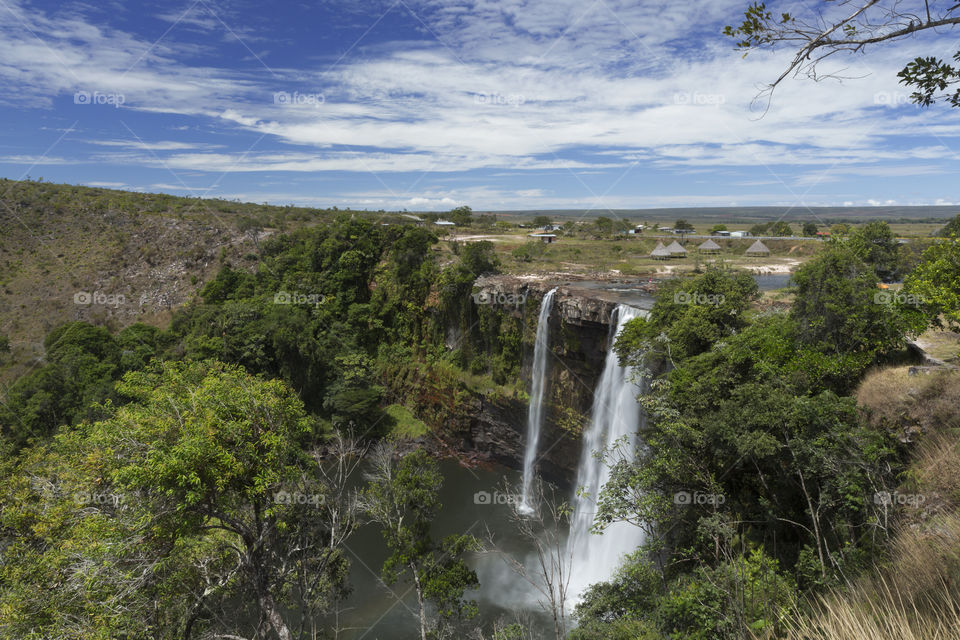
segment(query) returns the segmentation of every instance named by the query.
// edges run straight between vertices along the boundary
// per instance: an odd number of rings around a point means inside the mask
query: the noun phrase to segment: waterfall
[[[549,290],[542,300],[537,323],[531,379],[531,389],[528,410],[526,447],[524,457],[522,499],[519,510],[528,513],[533,511],[531,494],[533,485],[538,443],[542,423],[544,394],[547,380],[547,357],[549,349],[549,321],[556,288]]]
[[[634,456],[638,442],[637,432],[642,427],[643,411],[636,398],[640,389],[630,381],[630,371],[620,366],[613,345],[616,337],[627,322],[643,312],[625,305],[618,305],[611,320],[609,344],[603,371],[595,391],[590,427],[584,433],[576,486],[585,488],[582,496],[574,495],[573,500],[574,513],[571,521],[566,556],[572,565],[568,570],[571,577],[569,588],[570,597],[575,603],[590,584],[609,579],[618,566],[623,555],[634,551],[644,540],[643,530],[633,525],[621,522],[608,526],[602,535],[591,534],[590,530],[596,511],[596,498],[609,478],[609,467],[593,455],[601,449],[612,446],[618,439],[624,438],[626,442],[624,454]]]

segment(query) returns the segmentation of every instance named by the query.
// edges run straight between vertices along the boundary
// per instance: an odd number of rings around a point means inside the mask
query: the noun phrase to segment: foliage
[[[851,357],[854,376],[880,356],[902,347],[906,334],[921,332],[928,322],[916,310],[908,305],[893,304],[894,299],[876,288],[876,273],[852,251],[837,242],[831,248],[799,267],[792,277],[797,286],[795,302],[791,310],[791,316],[797,323],[799,341],[815,353],[839,357]]]
[[[430,536],[430,527],[441,507],[438,496],[442,480],[437,464],[421,449],[402,458],[398,463],[394,463],[392,450],[382,449],[375,460],[375,469],[364,495],[365,507],[373,520],[380,524],[390,554],[383,564],[382,574],[385,584],[394,584],[403,577],[409,579],[417,593],[420,612],[421,637],[425,639],[429,633],[425,603],[433,603],[442,624],[474,616],[477,612],[476,602],[464,600],[464,592],[479,585],[476,573],[462,560],[465,553],[480,550],[479,542],[471,535],[451,535],[438,542]]]
[[[246,633],[236,607],[257,613],[279,638],[290,638],[287,608],[310,618],[343,591],[347,566],[328,518],[337,501],[324,501],[338,488],[322,483],[305,452],[317,431],[293,391],[278,381],[262,381],[232,366],[210,362],[153,365],[148,371],[126,373],[117,389],[132,400],[102,421],[62,431],[52,442],[27,451],[21,460],[9,465],[2,513],[7,562],[3,568],[2,609],[20,637],[188,637],[205,629]],[[317,498],[306,502],[277,499],[278,491],[297,491]],[[349,530],[352,524],[338,512],[336,527]]]
[[[918,297],[921,305],[934,319],[938,324],[942,322],[954,328],[960,327],[960,240],[954,239],[932,245],[922,255],[921,261],[912,273],[908,275],[905,281],[904,292]]]
[[[867,264],[873,267],[877,277],[884,282],[891,282],[899,278],[900,259],[899,254],[899,245],[892,231],[887,223],[883,221],[873,221],[857,229],[849,239],[848,245],[852,252]]]
[[[621,359],[626,359],[628,353],[644,353],[646,357],[665,357],[679,359],[701,353],[723,338],[732,335],[746,325],[743,312],[751,302],[759,296],[757,285],[751,276],[745,272],[730,272],[714,267],[708,267],[704,274],[691,278],[668,280],[657,288],[656,303],[648,318],[637,318],[627,325],[618,341],[617,349]]]

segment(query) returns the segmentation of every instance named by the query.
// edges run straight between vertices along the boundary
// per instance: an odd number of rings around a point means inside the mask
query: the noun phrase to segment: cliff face
[[[568,486],[572,483],[580,455],[582,431],[589,419],[595,387],[601,374],[609,345],[611,316],[620,302],[614,294],[576,282],[560,283],[509,276],[479,278],[475,286],[475,299],[478,304],[489,304],[499,312],[523,319],[524,329],[524,350],[522,376],[526,389],[530,387],[534,337],[540,303],[548,290],[558,287],[550,320],[547,397],[544,424],[541,432],[539,472],[547,479]],[[460,453],[518,468],[522,465],[526,437],[527,405],[523,400],[493,401],[478,397],[466,413],[471,417],[457,425],[447,425],[448,443]],[[631,303],[642,307],[652,305],[652,297],[646,300],[635,300]]]

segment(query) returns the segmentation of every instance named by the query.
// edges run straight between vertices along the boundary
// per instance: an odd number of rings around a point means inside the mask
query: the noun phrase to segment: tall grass
[[[960,640],[960,611],[954,590],[948,583],[942,583],[936,593],[927,595],[919,600],[905,597],[898,585],[883,578],[867,582],[845,593],[837,592],[818,598],[804,615],[798,616],[788,632],[788,640]]]

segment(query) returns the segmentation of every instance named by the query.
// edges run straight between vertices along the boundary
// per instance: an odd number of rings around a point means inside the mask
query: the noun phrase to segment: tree
[[[921,261],[905,280],[904,292],[917,297],[920,304],[937,324],[944,324],[955,329],[960,328],[960,239],[954,239],[932,245],[923,253]]]
[[[599,216],[595,222],[596,229],[600,235],[608,236],[613,233],[614,227],[613,221],[609,218],[604,216]]]
[[[260,632],[281,640],[292,639],[297,624],[317,628],[320,614],[345,592],[348,563],[340,547],[357,523],[343,486],[347,455],[334,462],[336,442],[326,452],[307,455],[318,429],[293,391],[281,382],[255,378],[237,367],[214,362],[160,363],[148,370],[125,374],[117,390],[133,401],[115,410],[108,419],[62,432],[53,442],[28,451],[4,483],[3,504],[19,504],[18,514],[4,508],[2,530],[8,559],[18,559],[2,568],[0,603],[13,627],[36,632],[42,627],[64,637],[135,637],[184,638],[258,633],[253,627],[244,629],[243,619],[260,620]],[[45,597],[28,599],[22,595],[32,591]]]
[[[872,268],[847,247],[836,243],[827,251],[817,256],[797,269],[792,278],[797,286],[795,303],[791,310],[791,317],[798,322],[800,341],[819,353],[856,358],[862,367],[868,365],[875,357],[903,347],[906,334],[920,331],[925,322],[917,324],[918,318],[910,309],[887,303],[886,296],[876,288],[876,276]]]
[[[750,228],[749,232],[751,236],[766,236],[770,227],[770,223],[757,223]]]
[[[683,219],[677,219],[674,225],[674,229],[686,232],[693,231],[694,229],[693,225]]]
[[[724,224],[715,224],[710,228],[709,233],[709,234],[713,235],[715,233],[719,231],[726,231],[728,227]]]
[[[476,588],[479,584],[476,574],[463,560],[463,554],[480,550],[479,540],[470,535],[451,535],[438,542],[430,536],[430,527],[440,509],[439,495],[442,479],[437,465],[422,448],[404,457],[397,463],[394,459],[395,451],[387,446],[380,446],[374,452],[368,486],[364,493],[364,507],[372,520],[380,525],[390,553],[381,570],[385,584],[394,584],[404,576],[412,582],[417,596],[421,640],[427,640],[431,627],[476,615],[477,609],[475,602],[463,600],[465,591]],[[440,618],[432,625],[427,618],[427,603],[433,603]]]
[[[462,206],[452,209],[447,216],[450,221],[462,226],[468,225],[471,223],[473,215],[472,210],[469,206]]]
[[[873,267],[878,278],[885,282],[891,282],[897,279],[900,264],[899,245],[889,225],[884,221],[873,221],[855,230],[849,241],[849,247],[863,261]]]
[[[786,70],[768,86],[765,92],[769,95],[786,78],[792,75],[806,75],[816,81],[824,77],[818,73],[818,66],[824,60],[840,52],[863,53],[869,46],[903,39],[928,30],[938,30],[960,24],[960,4],[947,2],[945,7],[926,2],[918,8],[894,0],[856,0],[852,2],[830,3],[805,17],[788,13],[772,14],[763,2],[755,2],[748,7],[741,25],[725,27],[724,33],[737,41],[735,46],[747,52],[754,49],[770,49],[784,43],[796,48],[794,57]],[[928,106],[941,98],[954,107],[960,106],[960,88],[953,89],[960,81],[960,66],[954,66],[935,56],[919,56],[907,64],[898,74],[901,83],[914,88],[911,99],[919,105]],[[960,50],[951,56],[960,64]]]
[[[817,227],[816,223],[808,221],[802,224],[802,235],[810,237],[816,236],[817,232]]]
[[[960,214],[958,214],[936,233],[937,236],[944,237],[960,237]]]
[[[780,236],[785,237],[794,235],[794,231],[786,221],[777,221],[770,226],[769,234],[775,236]]]
[[[830,226],[830,232],[832,236],[840,237],[848,235],[850,233],[851,229],[850,225],[845,223],[836,223]]]
[[[545,227],[552,224],[552,221],[550,217],[543,215],[539,215],[534,218],[532,222],[535,227],[540,228]]]

